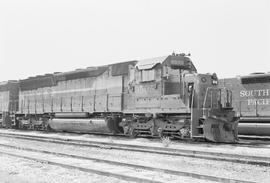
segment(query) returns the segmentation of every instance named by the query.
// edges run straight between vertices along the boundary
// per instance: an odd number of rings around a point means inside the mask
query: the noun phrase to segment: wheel
[[[131,129],[129,134],[131,138],[134,138],[138,136],[138,133],[133,129]]]

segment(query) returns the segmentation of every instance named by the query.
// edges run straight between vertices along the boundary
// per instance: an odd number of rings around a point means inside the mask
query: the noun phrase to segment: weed
[[[169,137],[163,137],[162,136],[161,141],[164,147],[169,147],[172,142],[171,141]]]

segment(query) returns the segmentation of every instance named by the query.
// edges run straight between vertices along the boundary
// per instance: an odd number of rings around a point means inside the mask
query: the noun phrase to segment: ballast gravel
[[[257,182],[270,182],[270,167],[243,164],[201,159],[185,157],[153,154],[114,150],[115,149],[82,147],[67,145],[63,145],[50,143],[0,137],[0,143],[42,150],[45,150],[77,155],[121,162],[148,166],[195,173],[233,179]],[[39,168],[35,168],[35,166],[28,166],[21,168],[31,172],[39,171],[36,173],[32,173],[32,175],[46,174],[46,170],[54,170],[53,174],[47,171],[48,179],[44,178],[44,182],[50,182],[53,175],[58,177],[55,182],[72,182],[82,179],[78,182],[88,181],[84,178],[91,176],[90,182],[120,182],[123,180],[116,179],[116,180],[103,176],[89,174],[78,171],[74,171],[69,170],[49,165],[42,165],[45,166],[54,167],[49,169]],[[198,150],[204,150],[214,152],[230,153],[234,152],[237,154],[248,154],[264,156],[268,155],[269,147],[268,146],[257,148],[241,147],[226,145],[216,145],[212,144],[206,145],[186,144],[173,142],[169,147],[178,148],[184,148]],[[109,137],[103,137],[99,138],[92,135],[86,135],[50,134],[44,134],[45,136],[66,138],[88,140],[92,140],[116,143],[124,143],[140,145],[163,146],[162,142],[153,142],[150,140],[142,138],[125,140]],[[24,166],[19,162],[24,162],[25,160],[8,157],[0,154],[0,159],[1,163],[0,174],[7,175],[12,182],[14,178],[21,177],[23,182],[24,180],[29,182],[29,177],[22,174],[13,174],[12,171],[8,171],[10,166],[16,165],[20,171],[20,166]],[[202,182],[202,180],[186,177],[181,177],[181,180],[169,179],[173,182]],[[36,135],[37,134],[43,136],[43,133],[33,132],[27,132],[26,134]],[[37,163],[40,167],[40,163],[32,162],[33,164]],[[59,169],[63,169],[59,172],[57,170]],[[36,180],[34,177],[30,180]],[[65,174],[61,173],[65,170]]]

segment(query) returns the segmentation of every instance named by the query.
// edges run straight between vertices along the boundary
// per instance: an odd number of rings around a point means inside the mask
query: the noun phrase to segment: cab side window
[[[155,70],[153,69],[149,69],[151,70],[143,70],[139,71],[141,72],[141,82],[152,81],[156,80],[155,79]]]

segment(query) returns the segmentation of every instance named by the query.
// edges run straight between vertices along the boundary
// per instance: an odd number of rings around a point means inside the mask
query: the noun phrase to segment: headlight
[[[218,80],[212,80],[212,84],[215,85],[219,84],[218,83]]]

